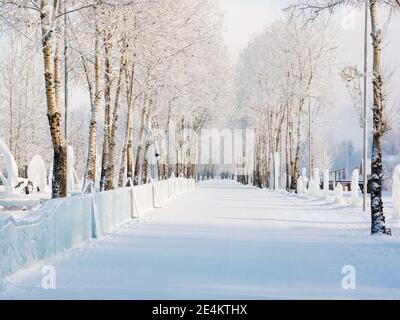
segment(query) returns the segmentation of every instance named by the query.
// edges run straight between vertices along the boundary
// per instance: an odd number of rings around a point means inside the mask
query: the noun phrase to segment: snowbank
[[[49,257],[74,247],[92,238],[98,238],[108,233],[117,227],[126,223],[132,219],[140,216],[152,209],[160,207],[167,201],[181,193],[191,191],[196,187],[193,179],[173,178],[168,180],[146,185],[119,189],[106,192],[79,195],[68,198],[48,201],[38,209],[28,212],[26,216],[17,220],[11,216],[0,217],[0,279],[15,272],[32,263]]]

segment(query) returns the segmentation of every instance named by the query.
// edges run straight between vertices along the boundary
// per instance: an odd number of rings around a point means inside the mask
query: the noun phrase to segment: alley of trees
[[[322,169],[328,169],[332,161],[325,141],[314,135],[312,154],[306,156],[310,120],[317,124],[319,117],[336,104],[331,81],[333,74],[341,74],[336,59],[338,49],[330,17],[342,5],[362,8],[366,1],[350,0],[302,0],[284,9],[283,17],[270,25],[252,40],[242,52],[236,67],[231,64],[223,38],[223,16],[215,0],[160,0],[156,1],[122,0],[16,0],[0,2],[0,80],[0,111],[1,117],[0,138],[5,142],[18,163],[21,175],[34,154],[40,154],[51,167],[52,198],[67,197],[67,181],[68,145],[74,149],[77,180],[82,180],[82,186],[93,180],[101,190],[110,190],[132,184],[136,185],[148,182],[150,178],[164,179],[172,175],[199,176],[201,168],[192,159],[184,132],[188,128],[198,133],[205,128],[254,128],[256,133],[254,172],[249,172],[256,186],[270,189],[274,168],[275,154],[279,154],[286,180],[284,184],[287,190],[295,193],[302,168],[307,161]],[[367,6],[371,31],[368,44],[374,58],[369,64],[370,76],[368,89],[372,92],[370,129],[372,154],[371,197],[372,233],[391,233],[386,226],[382,202],[383,168],[382,153],[384,134],[391,132],[394,109],[385,105],[385,78],[383,74],[382,43],[385,21],[381,21],[380,7],[391,15],[397,14],[400,8],[399,0],[369,0]],[[174,129],[173,146],[163,144],[160,132],[167,136]]]

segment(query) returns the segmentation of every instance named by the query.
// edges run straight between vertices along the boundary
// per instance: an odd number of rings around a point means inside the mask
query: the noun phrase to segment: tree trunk
[[[133,117],[135,105],[134,89],[135,65],[135,61],[132,65],[130,75],[128,75],[128,71],[126,68],[126,75],[125,73],[126,81],[126,85],[128,108],[127,122],[126,133],[126,164],[127,168],[126,169],[127,179],[133,179],[133,132],[134,134],[133,125]]]
[[[133,180],[134,185],[138,185],[141,183],[140,179],[141,169],[142,153],[143,149],[143,145],[145,126],[148,104],[148,93],[146,93],[144,98],[144,102],[141,118],[141,125],[139,134],[139,138],[137,151],[135,165],[134,179]]]
[[[170,169],[170,161],[171,163],[170,154],[172,152],[171,147],[172,137],[170,137],[171,129],[171,122],[172,110],[173,104],[176,99],[176,95],[174,94],[173,98],[169,101],[167,118],[166,127],[166,143],[165,147],[167,149],[162,151],[164,151],[162,157],[164,159],[163,164],[163,173],[166,178],[170,178],[170,177],[172,173]]]
[[[57,54],[53,61],[53,36],[54,22],[52,19],[57,11],[58,5],[58,1],[53,1],[53,13],[50,13],[48,0],[41,0],[41,13],[42,44],[44,67],[44,74],[46,91],[47,113],[50,129],[54,153],[53,162],[52,198],[67,197],[67,149],[62,134],[61,124],[62,120],[61,113],[61,106],[56,103],[62,101],[57,97],[56,86],[56,81],[58,86],[61,81],[61,76],[56,74],[56,69],[55,64],[61,64],[60,50],[56,50]],[[55,77],[60,77],[57,81]]]
[[[110,153],[110,145],[111,123],[111,89],[112,85],[111,72],[111,45],[110,41],[111,35],[108,33],[106,33],[104,39],[105,61],[104,75],[105,81],[105,87],[104,94],[105,106],[104,129],[103,151],[102,154],[102,167],[100,184],[100,188],[103,192],[109,185],[109,175]]]
[[[101,76],[101,60],[99,40],[100,31],[97,24],[96,26],[95,35],[95,89],[94,98],[92,102],[91,111],[91,118],[89,132],[89,137],[88,152],[86,169],[84,181],[85,181],[85,186],[88,181],[96,182],[96,170],[97,148],[97,122],[99,110],[100,110],[101,96],[100,80]],[[88,80],[89,89],[91,92],[90,82],[89,77]]]
[[[382,191],[383,168],[382,163],[382,145],[383,123],[383,103],[381,59],[381,31],[379,27],[379,5],[378,0],[370,0],[371,21],[372,31],[371,35],[373,42],[373,91],[374,95],[373,116],[373,145],[371,163],[371,219],[371,230],[372,234],[391,234],[391,230],[387,228],[383,210]]]
[[[120,55],[120,66],[118,78],[117,82],[114,103],[114,107],[111,122],[111,126],[109,144],[109,150],[108,163],[107,165],[108,169],[106,175],[105,190],[110,190],[114,189],[114,179],[116,151],[117,137],[119,124],[120,108],[120,99],[122,87],[122,79],[126,66],[126,60],[125,56],[127,47],[127,42],[125,37],[122,42],[123,42]]]
[[[127,145],[125,141],[124,140],[124,144],[121,155],[121,159],[119,172],[118,187],[124,187],[125,177],[126,177],[125,170],[126,172],[127,150]],[[126,140],[126,137],[125,138]]]
[[[291,184],[290,189],[296,192],[297,188],[297,182],[299,175],[299,168],[301,156],[300,153],[300,138],[301,134],[302,116],[304,104],[304,98],[300,103],[298,111],[299,112],[297,122],[297,130],[296,137],[297,141],[296,146],[296,150],[294,156],[295,157],[292,157],[291,180]]]
[[[286,136],[285,156],[286,164],[286,189],[289,193],[290,189],[290,174],[291,176],[290,169],[290,161],[289,142],[289,135],[290,125],[289,106],[288,108],[287,117]]]
[[[125,65],[125,82],[127,101],[127,121],[125,131],[124,148],[123,146],[122,152],[120,169],[119,178],[119,187],[124,187],[124,178],[133,180],[133,117],[135,97],[134,96],[134,86],[135,66],[135,62],[133,62],[131,68],[130,73],[129,73],[127,62]]]
[[[149,181],[149,162],[151,142],[147,140],[144,151],[143,171],[143,178],[142,180],[146,185]]]

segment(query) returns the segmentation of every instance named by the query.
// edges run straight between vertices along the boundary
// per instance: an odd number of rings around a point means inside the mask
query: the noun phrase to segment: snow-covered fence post
[[[134,189],[135,185],[134,187],[133,181],[131,177],[129,177],[127,181],[127,186],[129,186],[131,190],[131,200],[132,204],[131,209],[131,218],[134,219],[139,217],[140,216],[140,212],[136,195]],[[136,211],[136,215],[135,213]]]
[[[96,192],[95,187],[95,183],[92,181],[88,181],[86,185],[84,187],[82,193],[83,195],[88,193],[89,189],[90,190],[91,198],[91,220],[92,238],[96,238],[95,239],[99,237],[97,225],[98,218],[97,207],[95,201],[95,194]]]
[[[162,202],[158,192],[156,189],[156,187],[152,178],[150,178],[150,182],[152,187],[153,200],[153,204],[154,208],[159,209],[163,208],[162,207]],[[157,200],[159,204],[157,207],[156,203],[156,199]]]

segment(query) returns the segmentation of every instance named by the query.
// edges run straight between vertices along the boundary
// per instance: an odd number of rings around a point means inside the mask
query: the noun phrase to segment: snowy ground
[[[165,208],[152,212],[142,219],[135,221],[102,240],[92,242],[62,255],[35,265],[7,279],[0,294],[0,299],[89,299],[308,299],[344,299],[363,298],[400,299],[400,228],[394,228],[394,237],[371,237],[369,233],[369,219],[361,214],[359,208],[346,207],[328,204],[323,200],[270,192],[242,186],[232,181],[219,180],[202,183],[197,191],[185,194],[170,202]],[[56,272],[57,287],[54,291],[41,289],[42,271],[43,265],[54,265]],[[353,265],[356,270],[357,290],[343,290],[341,283],[344,276],[341,272],[344,265]],[[391,227],[399,223],[390,219]]]

